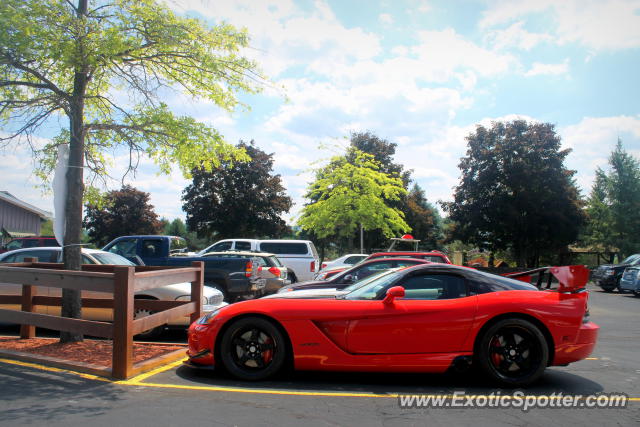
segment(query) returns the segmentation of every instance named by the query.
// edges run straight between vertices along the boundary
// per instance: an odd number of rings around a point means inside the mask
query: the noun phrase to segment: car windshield
[[[628,257],[619,264],[633,264],[639,261],[640,261],[640,254],[635,254]]]
[[[91,253],[90,255],[94,257],[100,264],[119,265],[131,266],[135,266],[134,263],[119,255],[111,253]]]
[[[345,295],[344,294],[344,299],[355,300],[372,300],[377,298],[380,291],[395,281],[401,276],[401,272],[396,270],[397,271],[384,271],[388,274],[382,274],[360,287]]]
[[[367,277],[362,279],[343,289],[342,291],[351,292],[360,288],[367,285],[373,281],[381,277],[393,273],[401,268],[392,268],[394,269],[385,270]]]
[[[269,258],[276,267],[284,267],[284,266],[277,257],[273,256],[269,257]]]

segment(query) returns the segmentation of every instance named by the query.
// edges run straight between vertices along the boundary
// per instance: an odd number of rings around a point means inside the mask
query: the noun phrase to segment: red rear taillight
[[[252,261],[248,261],[246,264],[245,271],[245,276],[248,277],[252,277],[253,267]]]
[[[321,269],[322,269],[326,268],[327,264],[328,263],[322,263],[321,265]]]
[[[281,272],[279,268],[275,267],[270,267],[268,270],[270,273],[277,277],[279,277],[281,274]]]
[[[312,261],[310,264],[310,270],[311,272],[315,272],[315,261]]]

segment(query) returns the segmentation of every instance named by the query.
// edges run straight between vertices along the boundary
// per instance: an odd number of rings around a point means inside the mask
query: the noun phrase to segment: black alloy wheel
[[[484,372],[493,380],[501,384],[509,386],[523,386],[533,383],[543,374],[549,359],[549,350],[544,336],[537,326],[527,320],[515,318],[498,321],[487,330],[481,339],[477,348],[477,355],[479,364]]]
[[[233,376],[239,379],[253,381],[268,379],[280,371],[285,362],[287,349],[285,339],[279,328],[270,321],[260,317],[246,317],[233,322],[224,333],[221,342],[220,358],[225,369]]]

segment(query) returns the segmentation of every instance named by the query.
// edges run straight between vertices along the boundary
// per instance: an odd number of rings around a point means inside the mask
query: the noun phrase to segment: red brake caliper
[[[496,351],[494,350],[496,349],[503,346],[501,346],[498,338],[494,337],[491,343],[490,347],[492,347],[492,352],[491,356],[494,366],[499,366],[500,364],[503,360],[503,356]]]
[[[264,363],[267,364],[270,362],[273,356],[273,349],[268,349],[270,350],[265,350],[262,354]],[[272,344],[273,346],[273,341],[270,336],[265,339],[265,342],[262,344]]]

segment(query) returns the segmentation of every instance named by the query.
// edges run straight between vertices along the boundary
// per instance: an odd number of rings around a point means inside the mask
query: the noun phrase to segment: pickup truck
[[[147,266],[190,266],[193,261],[201,261],[205,262],[204,279],[204,284],[216,288],[222,292],[227,302],[232,302],[242,297],[257,297],[264,294],[266,280],[258,274],[258,263],[245,257],[203,257],[186,253],[187,244],[183,238],[174,236],[154,235],[142,235],[138,236],[122,236],[115,239],[106,245],[102,250],[118,254],[136,263],[138,257]]]

